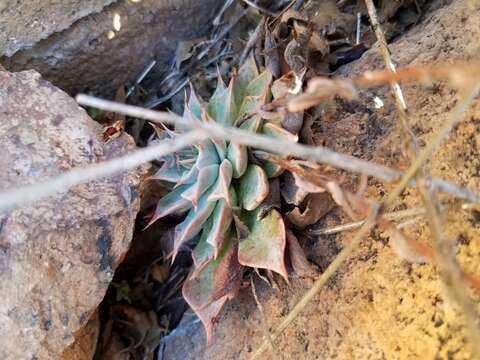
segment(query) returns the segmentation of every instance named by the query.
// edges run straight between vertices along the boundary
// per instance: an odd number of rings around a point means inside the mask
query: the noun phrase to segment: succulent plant
[[[153,178],[175,184],[171,191],[159,201],[152,222],[171,214],[186,214],[184,220],[177,225],[174,232],[173,258],[185,243],[195,239],[196,245],[193,251],[194,267],[184,285],[183,294],[186,300],[203,322],[210,338],[213,319],[226,301],[234,295],[240,284],[244,267],[262,268],[274,271],[287,278],[284,260],[286,241],[286,231],[282,217],[276,209],[260,207],[269,194],[269,180],[280,175],[283,170],[260,155],[258,151],[233,142],[218,141],[211,139],[182,150],[163,159],[163,164]],[[207,103],[203,103],[192,90],[185,107],[184,116],[194,121],[214,121],[224,126],[232,126],[269,136],[296,141],[298,137],[282,128],[280,118],[262,119],[260,108],[271,99],[272,74],[267,70],[259,73],[253,59],[249,59],[232,78],[227,87],[220,77],[215,92]],[[164,136],[173,137],[187,129],[177,128],[173,131],[165,130]]]

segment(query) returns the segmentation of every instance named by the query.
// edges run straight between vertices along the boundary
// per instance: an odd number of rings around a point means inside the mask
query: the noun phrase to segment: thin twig
[[[274,17],[278,16],[278,14],[269,10],[269,9],[263,7],[250,0],[241,0],[247,5],[256,9],[261,13],[268,16],[272,16]]]
[[[308,234],[317,235],[327,235],[334,234],[350,230],[356,229],[362,226],[365,222],[364,220],[358,221],[340,225],[332,227],[325,229],[311,229]],[[391,212],[383,214],[383,217],[388,220],[399,220],[403,219],[407,217],[414,217],[425,214],[425,209],[420,207],[421,208],[415,208]]]
[[[262,18],[253,32],[244,48],[240,57],[239,62],[240,65],[244,63],[250,53],[255,46],[258,38],[259,38],[262,33],[264,29],[266,19],[267,18],[263,17]]]
[[[83,105],[123,114],[128,116],[150,120],[155,123],[166,123],[183,125],[203,129],[212,137],[218,139],[223,139],[287,156],[292,156],[331,165],[337,168],[372,176],[382,181],[390,182],[402,177],[402,172],[348,155],[340,154],[327,148],[319,146],[315,147],[274,138],[231,127],[227,128],[213,122],[190,122],[175,114],[150,110],[133,106],[105,100],[82,94],[77,96],[77,102]],[[441,179],[428,176],[427,180],[439,191],[449,193],[456,197],[473,202],[480,202],[480,194]],[[474,96],[472,94],[467,101],[462,101],[454,112],[455,123],[463,114]],[[415,186],[415,182],[409,175],[408,185]]]
[[[58,192],[67,190],[71,187],[104,177],[113,175],[137,167],[142,164],[176,151],[202,140],[206,137],[205,133],[200,130],[195,130],[170,140],[166,140],[160,144],[148,147],[131,153],[127,155],[103,162],[94,164],[81,168],[76,168],[66,173],[42,182],[17,188],[0,192],[0,212],[6,211],[18,206],[36,201]]]
[[[263,307],[259,299],[257,294],[255,284],[254,285],[253,273],[250,277],[252,293],[258,309],[260,313],[262,326],[263,326],[265,335],[268,341],[271,348],[272,354],[274,358],[278,357],[274,347],[273,342],[271,338]]]

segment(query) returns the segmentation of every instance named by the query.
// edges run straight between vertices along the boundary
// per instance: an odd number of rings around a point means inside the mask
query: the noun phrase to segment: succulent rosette
[[[203,322],[210,338],[213,320],[227,300],[234,296],[241,282],[244,267],[267,269],[278,273],[287,280],[284,258],[286,242],[286,230],[281,214],[274,208],[261,211],[261,205],[269,194],[269,181],[281,174],[282,168],[260,156],[260,152],[237,143],[209,139],[160,159],[164,162],[153,178],[174,184],[171,191],[159,201],[151,223],[170,214],[185,214],[184,219],[175,227],[174,236],[173,259],[186,242],[196,241],[193,253],[194,266],[183,288],[183,296]],[[199,99],[192,90],[189,98],[185,105],[184,117],[194,121],[215,122],[226,127],[237,127],[241,129],[274,137],[297,141],[297,136],[282,128],[280,118],[262,119],[260,108],[271,100],[272,74],[267,70],[259,72],[253,59],[249,59],[232,78],[227,87],[220,77],[215,92],[207,103]],[[164,136],[173,137],[187,130],[178,126],[174,131],[166,130]]]

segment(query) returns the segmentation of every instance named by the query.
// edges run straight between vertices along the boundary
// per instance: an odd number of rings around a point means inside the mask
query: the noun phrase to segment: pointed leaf
[[[214,250],[214,258],[217,258],[218,254],[220,250],[224,245],[226,240],[226,236],[229,236],[230,232],[230,226],[232,222],[232,210],[225,200],[219,200],[216,204],[215,208],[210,218],[212,218],[212,227],[210,230],[206,241],[213,246]]]
[[[232,178],[233,170],[232,166],[229,160],[225,159],[222,162],[219,168],[219,174],[215,183],[212,188],[212,192],[208,200],[213,201],[221,199],[225,199],[226,201],[231,203],[231,199],[229,197],[229,190]]]
[[[190,169],[181,165],[173,163],[164,162],[157,172],[148,179],[159,180],[176,183],[187,173]]]
[[[214,144],[209,140],[207,140],[197,145],[198,151],[198,155],[197,160],[195,166],[199,169],[211,165],[220,163],[219,157]]]
[[[238,107],[240,107],[244,99],[247,88],[249,83],[259,76],[258,69],[254,59],[253,55],[248,57],[244,64],[241,66],[239,70],[235,80],[234,91],[236,102]]]
[[[286,244],[286,237],[285,226],[282,218],[278,211],[272,209],[262,220],[258,216],[258,211],[251,212],[247,212],[244,216],[245,221],[248,225],[250,232],[246,238],[240,240],[239,244],[238,257],[240,264],[251,267],[271,270],[279,273],[288,282],[287,272],[284,261],[284,256]]]
[[[208,115],[214,119],[218,123],[227,126],[231,126],[236,119],[237,113],[237,107],[235,103],[234,94],[234,83],[235,79],[233,77],[227,89],[223,84],[219,83],[215,92],[212,96],[208,103],[206,107]]]
[[[241,129],[253,132],[253,133],[257,133],[259,130],[262,124],[262,120],[260,116],[258,115],[254,115],[243,122],[239,127]]]
[[[234,143],[229,143],[227,151],[227,158],[232,165],[233,173],[233,178],[237,178],[241,177],[244,173],[247,167],[248,163],[248,157],[247,148],[242,145]]]
[[[190,201],[196,207],[199,199],[202,194],[214,184],[218,176],[219,172],[219,165],[215,164],[214,165],[210,165],[200,169],[197,180],[191,187],[182,194],[182,197]]]
[[[193,270],[185,282],[182,290],[183,296],[191,308],[199,317],[204,325],[210,341],[215,317],[216,317],[227,299],[232,298],[239,288],[241,283],[243,273],[243,269],[238,262],[237,255],[237,247],[228,242],[220,252],[216,259],[212,260],[199,271]]]
[[[214,256],[214,250],[213,246],[209,243],[207,241],[208,236],[212,228],[214,219],[210,216],[204,225],[201,236],[199,241],[195,247],[192,252],[192,256],[194,263],[194,268],[196,272],[201,271],[206,263],[208,263]]]
[[[190,209],[192,205],[190,201],[182,197],[182,193],[189,189],[192,186],[186,185],[181,185],[160,199],[157,205],[154,215],[149,223],[147,227],[159,219],[168,215],[176,213],[181,213]]]
[[[186,184],[193,184],[195,183],[198,176],[199,170],[196,166],[192,166],[189,171],[185,172],[181,179],[176,183],[175,187]]]
[[[240,180],[239,195],[239,201],[243,208],[249,211],[253,210],[268,196],[269,186],[267,176],[261,167],[251,163]]]
[[[208,201],[209,192],[208,192],[201,197],[196,208],[191,209],[183,221],[175,227],[175,234],[173,256],[173,260],[180,249],[180,248],[184,243],[190,240],[200,232],[205,222],[212,213],[216,203]]]
[[[215,145],[218,157],[220,161],[224,160],[226,157],[227,149],[227,145],[225,140],[214,140],[212,139],[213,144]]]
[[[237,116],[239,118],[248,113],[258,108],[267,102],[271,94],[269,89],[272,79],[272,75],[270,71],[266,70],[256,78],[248,84],[247,88],[245,92],[244,97]]]
[[[200,120],[203,106],[204,106],[201,101],[198,97],[194,90],[193,86],[191,86],[191,89],[189,99],[187,106],[193,116],[198,120]]]
[[[298,136],[294,135],[281,127],[270,122],[268,122],[263,125],[261,133],[265,135],[294,142],[298,142]],[[276,164],[272,162],[267,160],[259,159],[259,161],[267,174],[269,178],[277,177],[283,173],[283,168]]]
[[[297,142],[299,137],[295,135],[284,129],[279,126],[269,122],[267,122],[263,125],[261,133],[265,135],[270,136],[275,138],[287,140],[293,142]]]

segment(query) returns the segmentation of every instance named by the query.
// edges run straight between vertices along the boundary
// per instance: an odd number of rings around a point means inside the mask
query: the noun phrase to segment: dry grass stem
[[[251,287],[253,296],[256,303],[256,305],[260,313],[262,325],[264,330],[264,335],[266,338],[270,346],[272,354],[274,359],[278,358],[278,354],[275,350],[272,339],[270,335],[270,334],[263,307],[258,297],[253,277],[253,273],[250,277]]]
[[[366,221],[362,220],[332,227],[324,229],[320,229],[310,230],[308,234],[317,235],[328,235],[356,229],[362,226]],[[411,209],[403,210],[399,211],[391,212],[383,214],[384,218],[391,221],[397,220],[401,220],[408,217],[413,217],[417,219],[419,215],[425,215],[425,208],[413,208]]]
[[[77,100],[80,104],[118,113],[133,117],[145,119],[157,123],[179,124],[205,130],[211,138],[226,140],[265,150],[286,156],[292,156],[316,162],[327,164],[349,171],[360,173],[374,177],[382,181],[391,182],[402,176],[402,172],[380,165],[369,162],[352,156],[341,154],[320,146],[315,147],[287,141],[253,133],[236,128],[227,128],[213,122],[209,123],[191,122],[175,114],[155,111],[138,107],[100,99],[95,97],[84,95],[78,95]],[[429,177],[428,181],[439,191],[449,193],[456,197],[472,202],[480,202],[480,194],[441,179]],[[409,177],[411,186],[415,186],[415,182]]]

